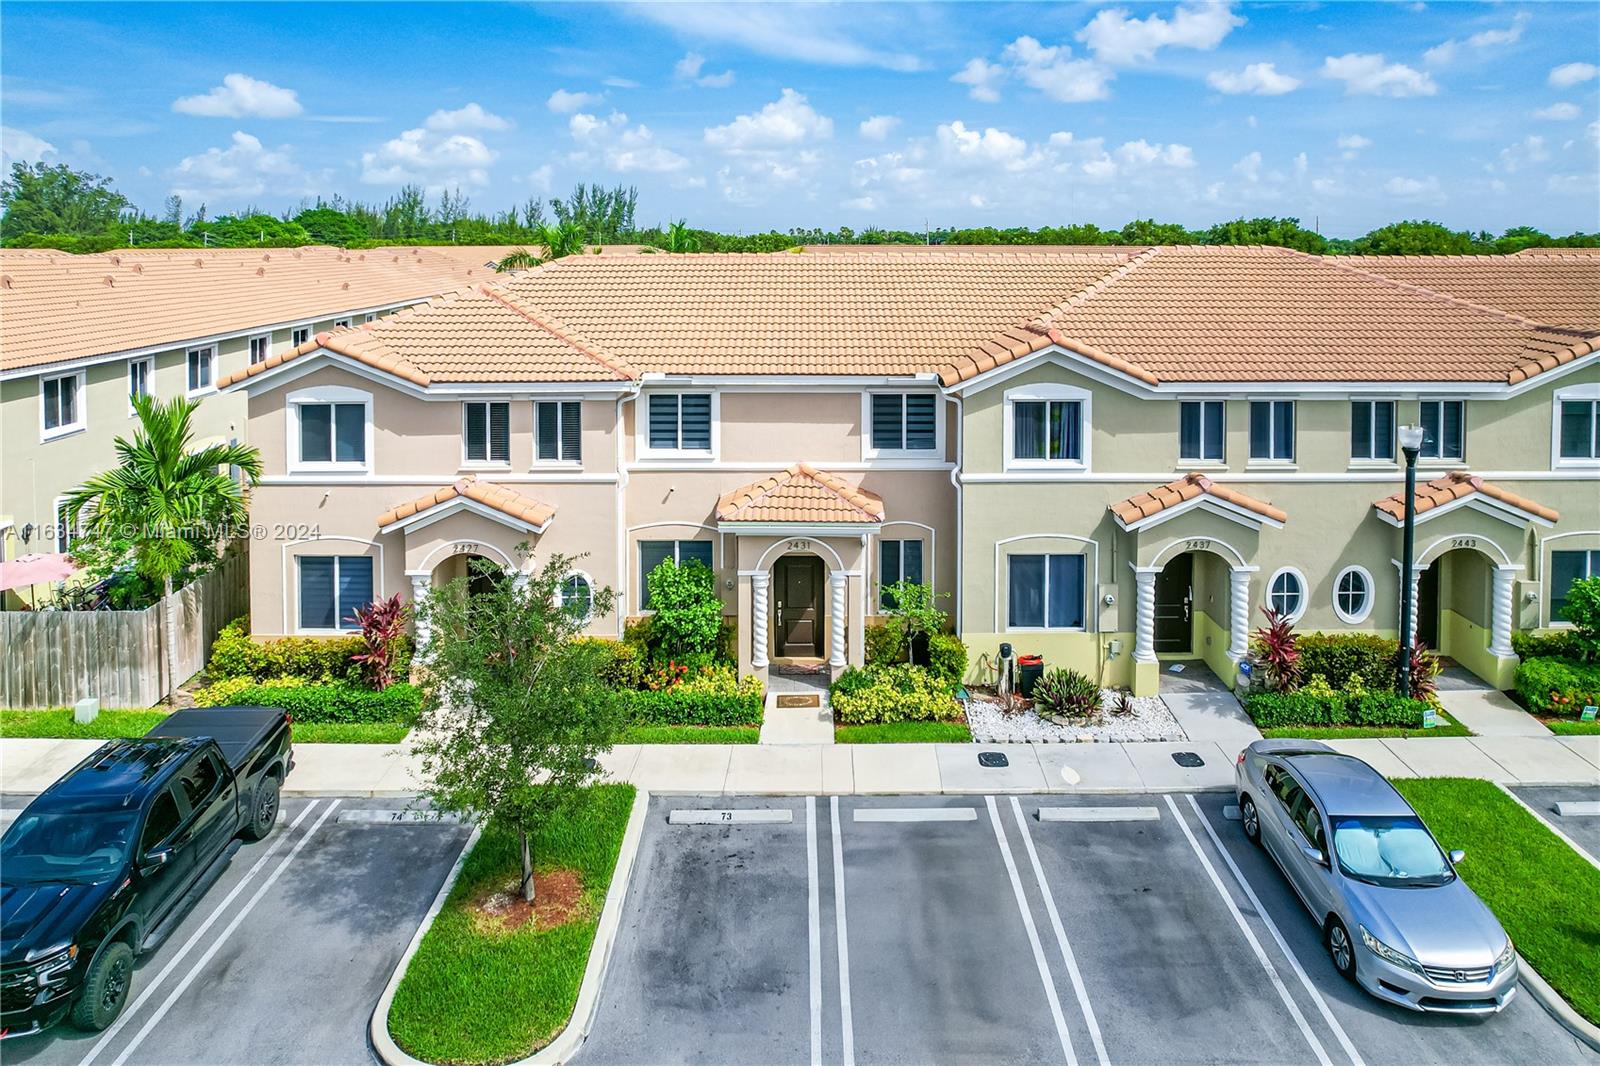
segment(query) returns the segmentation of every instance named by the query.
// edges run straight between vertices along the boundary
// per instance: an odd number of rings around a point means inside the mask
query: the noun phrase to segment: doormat
[[[820,697],[816,694],[779,694],[777,698],[777,708],[820,708]]]

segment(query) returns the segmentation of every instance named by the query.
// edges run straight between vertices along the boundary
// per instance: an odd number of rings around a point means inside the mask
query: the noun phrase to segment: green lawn
[[[1574,719],[1541,719],[1548,728],[1556,735],[1578,736],[1583,735],[1600,735],[1600,721],[1585,722]]]
[[[580,872],[584,891],[580,918],[541,932],[531,922],[509,933],[480,930],[474,926],[467,901],[479,892],[515,879],[520,868],[515,834],[491,824],[478,841],[444,907],[422,941],[397,990],[388,1018],[391,1036],[409,1053],[434,1064],[498,1064],[526,1056],[547,1043],[565,1027],[574,1006],[636,791],[629,785],[600,785],[587,790],[584,802],[537,837],[533,850],[537,869],[573,868]]]
[[[617,742],[623,744],[755,744],[759,742],[760,726],[748,726],[638,725],[625,729]]]
[[[297,744],[330,743],[355,743],[388,744],[400,743],[412,727],[404,722],[347,723],[315,723],[293,722],[291,728],[293,742]]]
[[[1592,1022],[1600,1023],[1600,911],[1593,904],[1600,896],[1600,872],[1573,851],[1534,816],[1490,782],[1455,778],[1397,779],[1392,782],[1428,824],[1444,848],[1465,848],[1467,855],[1458,872],[1496,915],[1525,959],[1579,1012]]]
[[[904,722],[899,723],[856,725],[839,725],[835,727],[835,742],[840,743],[966,743],[973,740],[966,723],[932,722]]]
[[[44,710],[0,710],[0,737],[72,739],[111,739],[142,736],[161,723],[169,712],[158,710],[103,710],[93,722],[82,726],[73,721],[73,712],[69,707]],[[294,743],[398,743],[411,728],[403,723],[295,723],[291,726]]]
[[[1283,727],[1263,730],[1263,737],[1327,740],[1340,739],[1390,738],[1461,737],[1473,735],[1467,727],[1455,722],[1448,722],[1432,729],[1389,727]]]

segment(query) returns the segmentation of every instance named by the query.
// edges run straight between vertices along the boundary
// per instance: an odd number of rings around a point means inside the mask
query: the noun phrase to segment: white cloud
[[[525,180],[533,187],[544,192],[549,192],[552,186],[553,168],[550,164],[543,164],[528,174]]]
[[[489,112],[474,101],[454,111],[437,110],[426,119],[425,126],[430,130],[448,132],[475,130],[488,131],[503,131],[512,128],[513,123],[509,120]]]
[[[685,169],[691,164],[687,158],[656,142],[653,132],[645,124],[631,125],[626,114],[614,111],[604,119],[585,113],[574,114],[569,120],[569,133],[585,150],[594,149],[599,151],[606,167],[616,172],[676,173]],[[578,161],[586,162],[591,158],[584,154]]]
[[[1572,62],[1553,67],[1548,76],[1548,82],[1552,87],[1567,88],[1595,79],[1600,73],[1600,67],[1586,62]]]
[[[999,84],[1005,77],[1005,68],[979,57],[970,60],[961,70],[951,77],[951,81],[969,86],[968,95],[973,99],[985,102],[995,102],[1000,99]]]
[[[1205,3],[1176,8],[1170,20],[1153,13],[1143,19],[1132,18],[1126,10],[1115,8],[1102,10],[1076,35],[1100,61],[1115,65],[1125,65],[1153,59],[1158,50],[1164,47],[1185,48],[1205,51],[1213,49],[1235,28],[1245,23],[1245,19],[1235,14],[1228,3]]]
[[[786,87],[778,100],[767,104],[757,113],[740,115],[727,125],[705,128],[704,141],[712,147],[731,152],[765,149],[827,139],[832,136],[833,126],[831,119],[816,112],[809,104],[805,96]]]
[[[222,83],[203,94],[181,97],[172,103],[171,109],[176,112],[205,117],[230,117],[285,118],[301,114],[303,109],[294,90],[286,89],[241,73],[230,73],[224,77]]]
[[[1348,53],[1340,57],[1327,56],[1321,72],[1324,76],[1345,82],[1346,95],[1378,95],[1396,97],[1435,95],[1437,86],[1430,76],[1400,63],[1388,64],[1381,53]]]
[[[1352,151],[1360,150],[1372,146],[1373,142],[1368,138],[1359,134],[1346,134],[1337,138],[1337,146],[1342,149]]]
[[[679,60],[674,67],[674,77],[683,80],[691,80],[698,76],[705,62],[705,56],[691,51]]]
[[[1293,168],[1296,179],[1304,179],[1308,173],[1309,167],[1309,160],[1306,152],[1302,151],[1295,156],[1293,162]]]
[[[1281,95],[1292,91],[1302,84],[1299,79],[1276,71],[1275,64],[1267,62],[1249,64],[1240,71],[1212,71],[1207,78],[1207,83],[1213,88],[1225,94]]]
[[[1254,183],[1260,180],[1263,157],[1259,151],[1252,151],[1235,163],[1232,170],[1247,182]]]
[[[377,150],[362,153],[360,181],[367,184],[393,185],[417,182],[433,190],[459,186],[485,187],[489,184],[488,167],[499,155],[482,140],[468,133],[451,133],[439,128],[420,127],[407,130],[379,146]],[[436,112],[429,122],[441,116],[457,113]]]
[[[1550,155],[1544,137],[1537,135],[1528,135],[1521,141],[1502,149],[1499,155],[1499,170],[1510,173],[1549,161]]]
[[[1438,196],[1440,189],[1437,178],[1431,177],[1422,179],[1398,176],[1389,179],[1383,186],[1385,193],[1394,197],[1411,199],[1432,198]]]
[[[875,196],[867,195],[842,200],[841,206],[851,210],[872,211],[876,210],[878,205]]]
[[[957,120],[937,127],[936,137],[946,157],[953,160],[1016,169],[1028,164],[1028,143],[1023,139],[993,126],[981,131],[967,128],[963,122]]]
[[[858,131],[860,136],[865,139],[881,141],[886,139],[893,130],[900,125],[901,121],[900,117],[889,115],[876,115],[864,120],[859,124]]]
[[[58,150],[53,144],[24,130],[7,126],[0,126],[0,159],[8,173],[13,163],[33,164],[58,155]]]
[[[1523,28],[1532,16],[1524,11],[1516,14],[1507,28],[1486,30],[1469,36],[1463,43],[1452,38],[1426,51],[1423,56],[1424,62],[1431,66],[1445,66],[1454,61],[1463,48],[1483,51],[1515,43],[1522,37]]]
[[[1578,106],[1569,102],[1559,102],[1546,107],[1533,111],[1531,116],[1537,119],[1552,121],[1567,121],[1579,118],[1582,113]]]
[[[560,114],[568,114],[596,106],[603,101],[603,95],[580,91],[573,92],[558,88],[547,98],[546,105],[550,111]]]
[[[784,60],[850,67],[869,66],[907,72],[922,69],[921,59],[894,47],[879,48],[856,39],[862,23],[846,5],[836,8],[806,4],[787,5],[662,3],[636,5],[630,13],[677,30],[690,39],[729,42],[759,53]]]
[[[185,198],[239,200],[261,196],[270,191],[275,194],[309,192],[309,183],[303,169],[294,161],[291,148],[266,149],[258,138],[242,131],[235,131],[227,148],[214,147],[181,160],[172,171],[172,192]]]
[[[640,84],[638,81],[618,76],[608,76],[602,79],[602,84],[608,87],[624,89],[632,89],[639,88]]]
[[[1124,143],[1114,153],[1117,160],[1124,167],[1140,168],[1158,165],[1182,169],[1193,168],[1195,164],[1191,147],[1179,144],[1151,144],[1142,139]]]
[[[696,80],[696,84],[704,88],[720,89],[729,87],[735,83],[735,73],[731,68],[718,74],[703,75]]]
[[[1026,84],[1056,101],[1072,103],[1100,100],[1109,97],[1109,84],[1115,73],[1095,61],[1071,58],[1071,48],[1065,45],[1045,46],[1032,36],[1022,36],[1007,45],[1002,54],[1015,72]]]

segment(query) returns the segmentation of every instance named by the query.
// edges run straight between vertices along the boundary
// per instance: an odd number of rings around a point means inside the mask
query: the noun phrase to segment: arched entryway
[[[1414,580],[1415,634],[1424,644],[1451,658],[1491,683],[1502,683],[1500,661],[1513,655],[1510,642],[1514,604],[1514,582],[1520,567],[1510,563],[1498,545],[1479,537],[1456,537],[1431,545],[1420,555]]]
[[[822,559],[815,554],[791,553],[780,557],[773,564],[771,580],[774,600],[771,655],[774,659],[819,660],[824,656],[826,645],[826,627],[825,567]]]

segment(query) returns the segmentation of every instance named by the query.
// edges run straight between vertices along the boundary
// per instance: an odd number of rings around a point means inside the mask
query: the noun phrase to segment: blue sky
[[[252,205],[276,212],[317,194],[381,201],[405,182],[462,190],[481,211],[567,191],[576,180],[637,184],[642,223],[677,218],[719,229],[1122,222],[1143,215],[1198,225],[1242,215],[1293,214],[1333,235],[1354,235],[1401,217],[1431,217],[1461,228],[1600,229],[1600,4],[1563,3],[600,5],[364,3],[5,4],[0,105],[5,161],[46,159],[100,171],[151,212],[173,191],[214,215]]]

